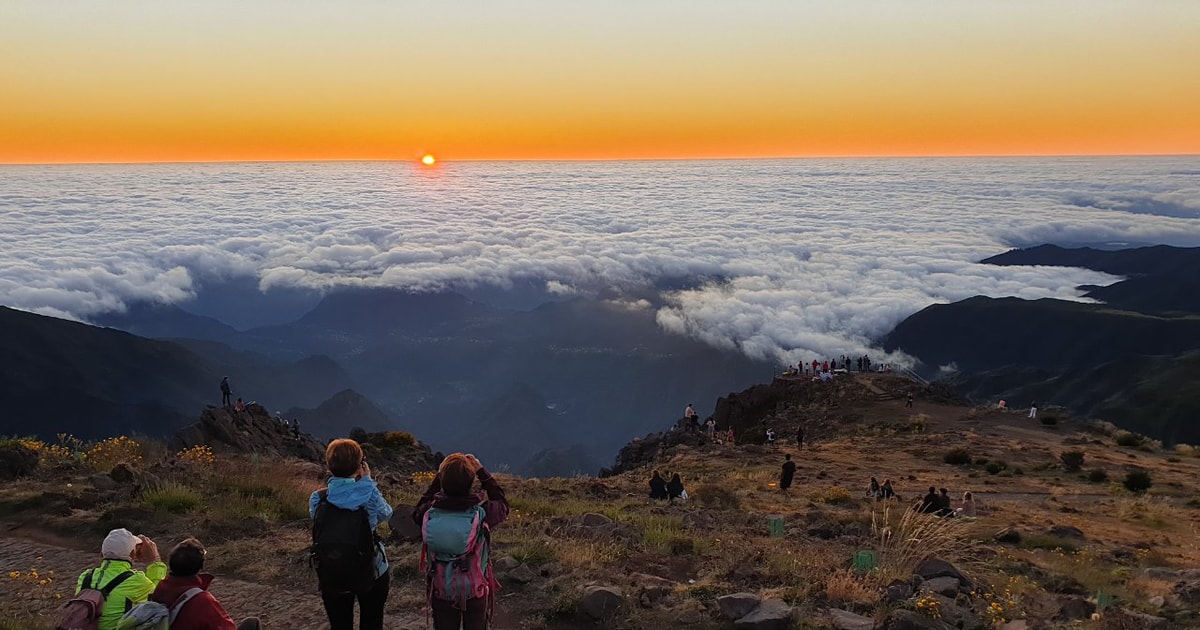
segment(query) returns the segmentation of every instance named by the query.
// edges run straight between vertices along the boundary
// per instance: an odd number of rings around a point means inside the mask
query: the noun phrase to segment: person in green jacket
[[[105,600],[99,623],[99,630],[115,630],[122,616],[134,605],[145,601],[167,574],[167,565],[161,561],[156,544],[146,536],[135,536],[125,528],[111,530],[102,543],[102,561],[98,567],[83,572],[77,581],[76,596],[85,588],[100,589],[122,574],[130,572],[129,576],[115,588]],[[145,572],[133,569],[133,562],[146,562]]]

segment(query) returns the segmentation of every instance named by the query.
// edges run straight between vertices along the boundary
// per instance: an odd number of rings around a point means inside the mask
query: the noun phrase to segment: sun
[[[427,166],[433,166],[436,162],[436,158],[432,154],[428,154],[423,155],[421,159],[421,163]]]

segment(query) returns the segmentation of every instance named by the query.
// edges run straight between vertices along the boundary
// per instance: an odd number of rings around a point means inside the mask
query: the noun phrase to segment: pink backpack
[[[428,602],[432,602],[433,598],[456,602],[460,608],[465,608],[467,600],[486,597],[489,618],[499,584],[495,580],[489,560],[490,534],[485,520],[486,514],[482,504],[466,511],[454,511],[431,508],[425,514],[422,527],[423,545],[419,570],[426,575]]]
[[[83,587],[75,597],[67,602],[58,623],[54,626],[55,630],[98,630],[100,618],[102,614],[105,601],[115,588],[133,575],[133,571],[126,571],[113,578],[98,590],[93,582],[97,569],[91,569],[82,581]],[[102,576],[106,563],[101,565],[99,572]]]

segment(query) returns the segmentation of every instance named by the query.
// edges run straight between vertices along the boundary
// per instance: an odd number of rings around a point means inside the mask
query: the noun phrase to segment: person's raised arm
[[[431,506],[436,496],[441,490],[441,478],[439,471],[434,477],[430,484],[414,508],[412,516],[414,523],[419,527],[422,525],[424,516]]]
[[[486,516],[485,521],[489,527],[494,527],[505,521],[510,510],[504,491],[497,481],[481,464],[475,473],[488,497],[484,505]]]

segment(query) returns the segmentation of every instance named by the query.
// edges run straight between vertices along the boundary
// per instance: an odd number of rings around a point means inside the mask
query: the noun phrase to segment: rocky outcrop
[[[302,432],[297,437],[290,428],[272,418],[266,409],[260,405],[250,404],[243,413],[229,408],[207,407],[202,413],[199,421],[178,431],[171,439],[170,445],[173,450],[184,449],[200,445],[210,446],[216,453],[240,453],[292,457],[314,462],[322,461],[324,454],[324,444],[319,442],[310,435]]]
[[[15,479],[29,475],[36,471],[38,460],[38,453],[32,449],[16,441],[0,444],[0,480],[6,481]]]
[[[651,465],[658,455],[667,453],[679,445],[695,448],[711,448],[712,445],[704,434],[681,429],[675,429],[667,432],[650,434],[644,437],[629,442],[618,454],[614,465],[610,468],[601,469],[599,476],[604,477],[614,476],[632,470]]]

